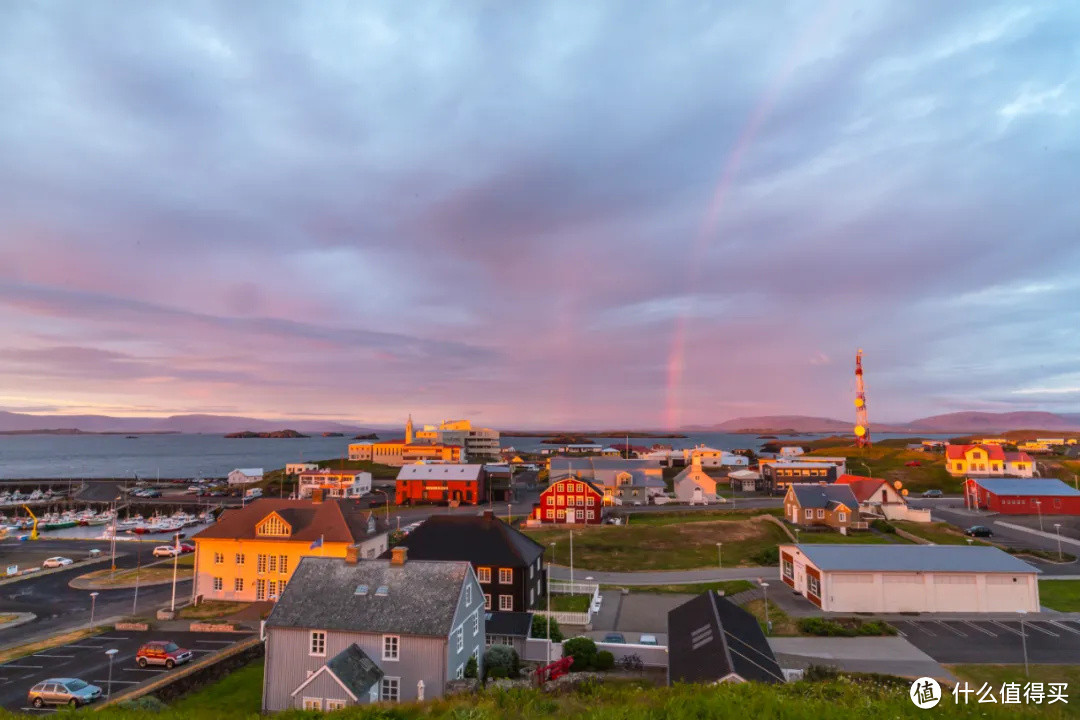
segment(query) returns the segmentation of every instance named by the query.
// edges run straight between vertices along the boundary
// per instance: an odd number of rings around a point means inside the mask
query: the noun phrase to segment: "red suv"
[[[163,665],[170,670],[176,665],[186,663],[192,659],[192,651],[180,648],[176,643],[169,641],[157,641],[144,644],[138,651],[136,655],[136,660],[139,666],[144,668],[148,665]]]

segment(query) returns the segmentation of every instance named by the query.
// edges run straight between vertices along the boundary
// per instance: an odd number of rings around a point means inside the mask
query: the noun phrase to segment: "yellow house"
[[[973,440],[972,444],[993,445],[1004,445],[1009,444],[1009,440],[1006,438],[984,438]]]
[[[241,508],[227,510],[216,523],[195,535],[195,577],[192,599],[252,602],[278,599],[302,557],[312,555],[344,558],[349,547],[356,547],[360,558],[376,558],[388,549],[388,534],[385,526],[369,511],[358,508],[354,500],[323,499],[317,491],[311,500],[259,499]]]

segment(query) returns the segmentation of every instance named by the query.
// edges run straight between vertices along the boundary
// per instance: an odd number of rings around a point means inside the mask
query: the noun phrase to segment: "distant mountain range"
[[[98,415],[37,415],[0,411],[0,432],[20,432],[74,430],[87,433],[157,433],[222,434],[247,431],[256,432],[272,432],[288,428],[304,433],[338,432],[350,435],[373,432],[372,428],[332,421],[287,419],[279,420],[268,420],[245,417],[199,414],[177,415],[163,418],[143,417],[117,417]]]
[[[871,431],[886,432],[939,433],[996,432],[1025,429],[1054,431],[1080,431],[1080,414],[1060,414],[1033,411],[996,413],[984,412],[958,412],[925,417],[901,424],[874,424],[871,418]],[[851,433],[854,422],[826,418],[796,415],[764,416],[741,417],[710,426],[695,425],[680,428],[685,431],[730,433],[739,432],[775,433],[786,430],[797,432],[836,432]]]

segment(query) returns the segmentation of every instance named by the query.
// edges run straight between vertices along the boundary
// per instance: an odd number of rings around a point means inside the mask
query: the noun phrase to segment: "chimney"
[[[401,566],[405,564],[407,559],[407,547],[399,545],[391,549],[391,565],[397,566]]]
[[[322,504],[324,497],[324,489],[320,487],[317,487],[312,489],[312,500],[313,504]]]
[[[346,548],[346,553],[345,560],[346,564],[353,565],[357,564],[359,559],[359,547],[356,545],[351,545]]]

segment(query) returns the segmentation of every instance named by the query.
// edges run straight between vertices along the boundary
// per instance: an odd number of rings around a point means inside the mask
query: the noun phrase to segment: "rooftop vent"
[[[388,586],[383,585],[376,588],[375,596],[380,597],[384,597],[388,596],[389,591]]]
[[[366,584],[360,584],[355,588],[354,594],[360,596],[366,596],[369,591],[369,586]]]

